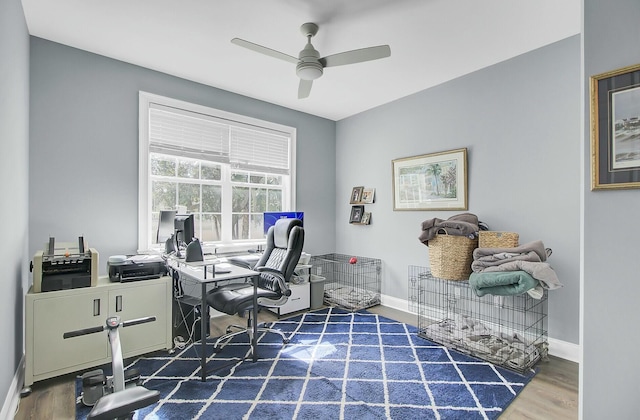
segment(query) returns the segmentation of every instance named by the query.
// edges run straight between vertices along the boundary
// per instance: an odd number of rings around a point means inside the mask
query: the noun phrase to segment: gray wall
[[[393,211],[391,165],[392,159],[466,147],[468,151],[468,170],[469,212],[474,213],[493,230],[514,231],[520,233],[520,244],[540,239],[554,251],[550,262],[564,285],[563,289],[551,291],[549,301],[549,336],[572,343],[579,342],[579,288],[580,238],[579,233],[580,195],[580,36],[575,36],[449,82],[341,121],[337,124],[337,252],[381,258],[384,264],[383,293],[399,299],[407,299],[407,269],[409,265],[428,266],[428,248],[418,241],[422,221],[436,217],[446,219],[461,211]],[[368,226],[348,225],[350,188],[360,185],[376,188],[376,203],[364,207],[372,213],[372,224]]]
[[[4,321],[0,333],[0,340],[3,344],[0,348],[0,401],[4,401],[5,396],[12,398],[8,393],[23,353],[23,309],[24,295],[28,280],[28,168],[29,124],[29,37],[20,0],[0,1],[0,141],[1,145],[0,160],[0,194],[2,201],[0,208],[0,218],[3,222],[3,239],[0,243],[0,254],[3,260],[3,271],[2,290],[0,294],[0,318]]]
[[[639,320],[638,305],[640,294],[640,264],[638,240],[640,233],[639,213],[640,205],[640,190],[590,191],[590,164],[589,107],[586,101],[584,109],[585,130],[584,137],[584,251],[583,308],[583,357],[580,394],[584,419],[599,419],[606,418],[627,419],[638,418],[638,351],[640,339],[637,333]],[[594,0],[584,0],[584,96],[589,99],[589,76],[640,63],[640,2],[636,0],[612,0],[605,2]]]
[[[335,206],[335,122],[284,108],[44,40],[31,37],[31,145],[29,157],[30,182],[29,187],[30,209],[30,253],[40,249],[51,235],[59,241],[74,241],[80,234],[100,253],[101,273],[105,272],[108,255],[136,252],[137,244],[138,160],[138,91],[145,91],[295,127],[297,132],[297,209],[305,212],[306,243],[305,250],[310,253],[328,252],[334,248],[335,222],[332,217]]]

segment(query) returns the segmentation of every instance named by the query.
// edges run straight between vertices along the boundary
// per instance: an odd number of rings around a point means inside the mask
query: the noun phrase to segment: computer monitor
[[[264,219],[263,220],[264,234],[266,235],[270,227],[274,225],[278,219],[287,218],[295,218],[301,220],[304,224],[304,212],[264,212],[263,215]]]
[[[174,219],[174,229],[176,241],[178,246],[187,245],[191,242],[195,235],[195,231],[194,216],[192,213],[187,215],[176,215]]]
[[[160,244],[164,244],[175,232],[175,224],[174,220],[177,212],[174,210],[161,210],[159,213],[159,220],[157,232],[156,237],[156,243]]]

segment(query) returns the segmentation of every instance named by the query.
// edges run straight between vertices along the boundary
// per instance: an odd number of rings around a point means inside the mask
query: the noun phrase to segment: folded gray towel
[[[546,262],[547,256],[547,252],[542,241],[538,240],[512,248],[476,248],[473,252],[473,256],[474,260],[482,260],[486,257],[489,257],[488,262],[496,255],[499,254],[528,254],[532,252],[536,254],[539,258],[538,261]]]

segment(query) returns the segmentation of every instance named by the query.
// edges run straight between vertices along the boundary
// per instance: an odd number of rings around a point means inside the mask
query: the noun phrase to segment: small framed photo
[[[370,224],[371,217],[371,213],[369,212],[364,212],[360,223],[366,225]]]
[[[640,188],[640,64],[592,76],[590,80],[591,90],[591,107],[590,111],[591,127],[591,190],[602,190]]]
[[[364,188],[362,192],[361,198],[361,202],[366,204],[370,204],[374,202],[375,189],[373,188]]]
[[[362,205],[354,205],[356,206],[352,206],[351,211],[349,222],[349,223],[360,224],[364,213],[364,206]]]
[[[361,202],[363,190],[364,189],[363,185],[358,187],[353,187],[350,200],[350,204],[358,204]]]

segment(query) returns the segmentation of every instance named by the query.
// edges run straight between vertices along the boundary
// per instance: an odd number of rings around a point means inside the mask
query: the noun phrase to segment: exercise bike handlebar
[[[72,331],[63,333],[63,339],[66,339],[86,335],[95,333],[102,332],[110,328],[114,328],[120,326],[125,327],[137,325],[145,323],[152,322],[156,321],[156,317],[152,316],[140,318],[129,320],[122,322],[119,321],[119,317],[108,317],[106,325],[95,327],[91,327]]]
[[[122,322],[121,326],[125,327],[137,325],[150,322],[156,321],[156,317],[154,316],[148,316],[150,317],[146,317],[134,319]]]

